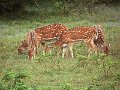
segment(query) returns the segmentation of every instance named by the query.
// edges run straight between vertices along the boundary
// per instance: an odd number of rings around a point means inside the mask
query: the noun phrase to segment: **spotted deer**
[[[110,44],[107,44],[106,42],[104,33],[103,28],[103,27],[99,25],[97,26],[96,27],[96,28],[98,32],[98,38],[94,40],[95,45],[101,49],[104,53],[104,54],[108,55],[108,54],[110,50]]]
[[[50,24],[52,25],[43,26],[45,27],[38,28],[33,31],[29,33],[28,33],[27,37],[28,47],[28,55],[29,59],[33,58],[34,57],[36,52],[37,52],[37,48],[41,45],[43,50],[43,54],[45,54],[45,51],[50,49],[48,49],[48,46],[46,49],[45,43],[48,42],[52,42],[53,43],[57,41],[60,37],[64,31],[68,30],[67,27],[62,24]]]
[[[88,46],[89,48],[89,52],[88,56],[89,58],[93,51],[96,53],[98,52],[98,46],[101,46],[105,54],[107,54],[109,51],[108,47],[105,43],[104,36],[102,28],[98,25],[99,26],[91,27],[86,26],[88,27],[83,26],[81,27],[76,27],[68,30],[63,33],[60,38],[55,44],[63,47],[62,54],[62,58],[64,58],[65,54],[65,53],[67,49],[66,47],[68,47],[68,48],[70,52],[70,54],[72,58],[74,57],[73,54],[73,44],[77,42],[81,41],[85,42]]]
[[[34,31],[28,32],[26,37],[27,38],[22,41],[21,42],[20,46],[18,48],[18,54],[22,54],[24,51],[28,51],[34,47],[33,46],[37,47],[35,46],[39,47],[37,45],[39,44],[35,43],[38,41],[36,40],[35,39],[33,43],[33,39],[32,41],[33,37],[32,34],[35,35],[38,37],[36,33]],[[35,34],[33,34],[33,33],[34,33]],[[32,51],[33,50],[31,50],[31,51]]]

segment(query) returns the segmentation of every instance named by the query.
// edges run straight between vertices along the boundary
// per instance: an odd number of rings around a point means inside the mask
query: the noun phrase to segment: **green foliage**
[[[91,12],[95,9],[93,7],[97,5],[102,3],[105,4],[114,4],[112,5],[116,4],[115,5],[119,3],[119,0],[29,0],[31,1],[27,0],[1,0],[0,3],[0,13],[3,15],[7,15],[9,18],[9,14],[16,15],[16,18],[22,11],[23,15],[26,10],[26,8],[25,10],[26,6],[35,6],[39,9],[37,9],[40,13],[44,13],[43,12],[47,14],[48,13],[50,13],[56,15],[56,14],[58,15],[62,14],[60,15],[67,15],[76,13]],[[47,11],[47,13],[45,12],[43,11]]]
[[[0,85],[1,85],[1,89],[0,90],[2,89],[3,90],[28,90],[28,86],[24,83],[25,78],[29,77],[28,74],[23,71],[18,73],[16,73],[12,71],[7,71],[9,72],[6,72],[2,78]]]
[[[37,56],[36,60],[39,62],[43,62],[41,61],[45,62],[44,61],[52,58],[52,55],[48,53],[49,54],[46,53],[45,55],[41,54],[38,56]],[[41,53],[42,53],[42,52],[41,51]]]
[[[87,56],[82,55],[78,55],[77,58],[79,61],[88,59]]]
[[[65,84],[60,84],[60,85],[62,88],[62,90],[74,90],[72,85],[68,83],[63,83]]]
[[[6,82],[7,82],[11,80],[15,77],[15,73],[11,71],[7,73],[3,76],[2,80]]]

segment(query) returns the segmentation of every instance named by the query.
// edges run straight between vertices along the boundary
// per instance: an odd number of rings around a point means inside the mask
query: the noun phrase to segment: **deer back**
[[[64,25],[60,24],[54,24],[46,26],[39,28],[35,29],[35,32],[39,34],[40,34],[42,40],[48,40],[52,39],[59,38],[63,32],[67,30],[67,29]]]
[[[76,28],[69,29],[69,30],[64,32],[61,37],[61,41],[64,43],[67,42],[65,43],[73,42],[82,41],[86,41],[87,40],[88,41],[92,39],[92,38],[96,38],[97,36],[96,28],[94,27],[74,27]]]

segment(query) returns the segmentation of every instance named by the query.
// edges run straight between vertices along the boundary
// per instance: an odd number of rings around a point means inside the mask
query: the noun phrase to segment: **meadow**
[[[80,14],[78,14],[74,13],[70,15],[64,15],[60,14],[54,15],[49,13],[51,12],[46,12],[41,14],[40,12],[34,13],[35,9],[33,8],[27,10],[31,13],[26,12],[22,13],[22,17],[14,18],[14,14],[12,18],[5,18],[7,17],[0,16],[0,90],[120,90],[120,44],[119,46],[120,40],[120,7],[113,7],[99,6],[95,8],[94,12],[89,13],[87,12]],[[47,54],[44,57],[39,49],[39,53],[36,58],[37,59],[31,60],[27,59],[27,54],[25,53],[21,55],[17,55],[17,50],[18,46],[22,40],[26,37],[27,32],[31,31],[38,27],[40,27],[51,24],[55,23],[59,23],[63,24],[69,28],[70,28],[78,26],[87,26],[102,25],[104,29],[105,34],[106,42],[110,44],[110,51],[109,56],[106,57],[105,58],[103,54],[98,55],[100,56],[92,55],[90,59],[87,59],[87,49],[88,49],[84,43],[80,43],[75,45],[74,48],[74,52],[75,58],[73,59],[63,59],[60,57],[56,57],[56,53],[54,47],[51,55]]]

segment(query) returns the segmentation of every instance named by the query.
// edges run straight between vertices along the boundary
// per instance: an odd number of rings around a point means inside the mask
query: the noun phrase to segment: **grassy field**
[[[83,14],[66,16],[62,15],[55,15],[57,16],[51,15],[42,15],[39,13],[34,15],[33,13],[25,15],[27,13],[24,13],[22,17],[18,19],[15,19],[0,17],[0,72],[0,90],[120,90],[120,68],[119,70],[120,64],[120,44],[119,46],[120,40],[120,8],[118,7],[105,7],[99,8],[99,7],[92,13],[85,13]],[[111,49],[109,56],[107,57],[103,57],[102,54],[98,56],[93,55],[89,60],[86,58],[87,54],[87,47],[82,43],[75,45],[74,50],[75,58],[73,59],[61,59],[60,57],[56,57],[55,51],[53,48],[52,56],[50,55],[42,56],[40,51],[35,60],[28,60],[27,58],[27,54],[19,55],[17,53],[17,48],[20,43],[20,41],[24,39],[27,33],[28,32],[34,30],[35,28],[44,26],[49,24],[53,24],[54,23],[61,23],[65,25],[70,28],[78,26],[91,26],[99,24],[103,26],[105,34],[106,41],[111,44],[110,51]]]

